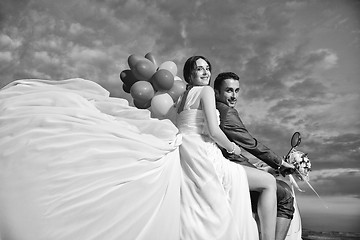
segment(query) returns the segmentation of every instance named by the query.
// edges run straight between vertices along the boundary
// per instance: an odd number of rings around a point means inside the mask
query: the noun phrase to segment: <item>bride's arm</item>
[[[229,152],[237,154],[241,154],[241,148],[229,140],[220,128],[218,124],[216,112],[215,97],[214,91],[212,87],[208,86],[204,86],[203,90],[202,90],[200,102],[201,102],[203,110],[205,114],[206,120],[207,120],[209,133],[212,139],[219,145],[224,148]]]

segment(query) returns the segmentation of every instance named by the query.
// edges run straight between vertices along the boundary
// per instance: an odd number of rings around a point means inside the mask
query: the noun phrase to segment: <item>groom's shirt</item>
[[[216,106],[220,114],[220,127],[229,139],[229,140],[233,142],[270,166],[276,169],[281,165],[282,158],[277,155],[267,147],[253,137],[251,135],[246,128],[240,118],[238,113],[236,109],[230,107],[224,103],[217,101]],[[249,161],[246,157],[242,155],[228,154],[226,150],[222,148],[223,155],[228,159],[232,161],[239,162],[244,162],[247,166]]]

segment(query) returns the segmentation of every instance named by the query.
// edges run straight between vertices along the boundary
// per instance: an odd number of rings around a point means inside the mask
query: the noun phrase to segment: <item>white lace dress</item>
[[[183,180],[181,186],[181,239],[196,240],[206,239],[227,240],[237,239],[248,240],[258,239],[258,232],[256,223],[252,215],[248,184],[246,173],[242,166],[231,162],[224,158],[220,150],[215,143],[209,136],[205,120],[204,114],[202,110],[191,109],[191,107],[197,100],[203,87],[193,87],[189,92],[185,102],[184,109],[177,117],[177,125],[182,135],[182,139],[183,143],[180,147],[180,156],[183,173]]]

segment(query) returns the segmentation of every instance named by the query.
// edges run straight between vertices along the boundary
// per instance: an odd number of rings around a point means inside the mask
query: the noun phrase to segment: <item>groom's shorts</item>
[[[287,218],[288,219],[292,219],[295,210],[294,205],[294,198],[293,198],[291,189],[287,183],[281,180],[277,179],[277,217]]]

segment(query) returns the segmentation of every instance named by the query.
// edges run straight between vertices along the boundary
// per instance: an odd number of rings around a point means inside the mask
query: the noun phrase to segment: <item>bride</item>
[[[182,144],[180,148],[181,165],[183,170],[183,180],[181,186],[181,239],[215,239],[219,240],[242,239],[247,240],[258,239],[258,232],[256,223],[252,215],[247,177],[246,173],[243,167],[224,158],[217,144],[226,149],[230,153],[240,154],[241,150],[238,146],[228,140],[220,128],[215,109],[215,95],[213,89],[209,86],[211,74],[211,66],[208,60],[201,56],[194,56],[187,60],[184,67],[184,78],[189,84],[188,89],[179,100],[177,108],[178,116],[176,120],[176,124],[182,136]]]

